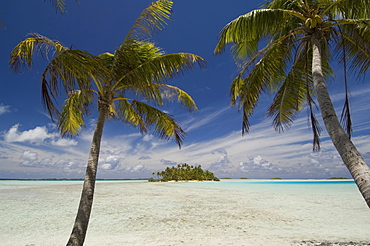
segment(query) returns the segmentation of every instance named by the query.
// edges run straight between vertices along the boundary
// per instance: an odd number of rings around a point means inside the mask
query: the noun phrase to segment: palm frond
[[[60,92],[59,87],[61,86],[64,90],[66,94],[77,89],[82,91],[91,93],[91,89],[92,85],[91,81],[91,77],[101,77],[108,76],[109,71],[107,71],[99,58],[94,56],[87,52],[78,50],[66,50],[53,58],[45,69],[42,75],[42,89],[43,101],[49,113],[52,117],[59,114],[53,102],[53,99],[58,96]]]
[[[343,59],[342,57],[344,75],[345,95],[345,100],[344,105],[342,111],[341,117],[341,121],[344,127],[344,129],[346,129],[347,134],[351,139],[352,125],[351,116],[350,112],[349,97],[349,91],[347,77],[347,61],[345,47],[346,46],[342,45],[343,51]]]
[[[20,71],[24,69],[31,69],[33,61],[33,57],[38,53],[45,58],[49,58],[49,52],[52,51],[59,53],[63,51],[68,50],[68,48],[64,46],[58,41],[54,41],[46,37],[36,33],[29,33],[26,38],[22,41],[11,51],[10,58],[10,69],[16,71]]]
[[[370,8],[370,1],[368,0],[337,0],[336,8],[332,10],[335,11],[336,16],[344,16],[344,18],[352,18],[356,19],[369,18]]]
[[[56,9],[62,13],[65,13],[66,11],[66,0],[49,0],[52,4],[53,5],[54,5]],[[79,0],[76,0],[76,2],[79,2]],[[43,0],[46,1],[48,0]]]
[[[303,9],[305,5],[304,1],[300,0],[271,0],[269,1],[268,1],[262,5],[262,8],[277,9],[295,10],[296,11],[302,10],[302,7]]]
[[[161,83],[166,82],[166,80],[175,76],[178,76],[185,72],[185,71],[194,69],[195,65],[199,65],[203,69],[205,65],[205,60],[199,56],[189,53],[173,53],[170,54],[159,56],[142,64],[136,68],[134,68],[129,72],[120,78],[118,78],[115,87],[116,90],[120,90],[134,88],[138,90],[142,94],[149,100],[154,100],[155,102],[158,98],[158,93],[153,93],[152,89],[157,85],[151,83]]]
[[[170,19],[170,16],[172,12],[172,6],[173,2],[168,0],[160,0],[152,2],[146,9],[145,8],[133,25],[127,35],[125,39],[129,39],[142,40],[148,38],[146,37],[151,37],[152,33],[157,30],[162,30],[167,23],[165,22]]]
[[[66,9],[65,11],[66,1],[64,0],[49,0],[52,4],[53,5],[54,5],[56,9],[60,11],[61,13],[65,13]],[[47,0],[43,0],[45,1]]]
[[[262,37],[276,32],[278,28],[276,23],[283,22],[285,17],[289,15],[283,11],[276,9],[257,9],[259,10],[254,10],[244,15],[242,15],[226,25],[219,34],[219,38],[218,42],[214,51],[215,54],[224,52],[225,46],[229,43],[239,44],[242,46],[238,48],[243,50],[245,54],[245,57],[252,56],[258,49],[258,41]],[[244,46],[248,43],[248,47]]]
[[[198,109],[195,102],[191,96],[187,93],[179,88],[171,85],[163,84],[159,86],[163,88],[162,92],[163,96],[163,97],[167,99],[172,100],[176,98],[179,103],[184,107],[185,107],[191,111],[193,110],[197,110]]]
[[[79,90],[71,91],[68,96],[62,108],[61,115],[58,124],[58,128],[63,136],[67,136],[76,135],[80,132],[81,129],[84,124],[84,116],[88,115],[89,111],[88,110],[89,104],[90,106],[91,98],[86,96],[86,94]]]
[[[131,39],[127,39],[121,45],[115,52],[113,57],[112,64],[112,71],[114,76],[117,80],[133,70],[137,68],[141,65],[158,57],[164,55],[164,51],[160,48],[155,46],[155,43],[148,41],[139,41]]]
[[[336,49],[338,54],[342,56],[344,50],[346,53],[346,58],[350,65],[349,68],[351,72],[358,72],[358,76],[363,76],[368,70],[370,66],[370,42],[369,44],[370,36],[370,20],[362,20],[352,24],[342,25],[338,34],[343,41],[338,40]]]
[[[289,73],[285,79],[284,82],[277,92],[274,98],[272,103],[267,111],[267,115],[273,118],[273,125],[276,130],[280,132],[290,127],[290,126],[302,108],[302,105],[306,102],[305,91],[305,83],[307,75],[303,69],[305,64],[301,61],[299,61],[291,68]]]
[[[142,116],[136,110],[130,102],[133,99],[122,98],[118,98],[115,100],[119,102],[117,104],[117,108],[118,118],[121,120],[125,123],[129,124],[134,127],[139,127],[139,129],[142,134],[147,132],[148,131],[147,126]]]
[[[252,114],[253,110],[256,105],[261,93],[276,89],[272,88],[283,82],[285,78],[285,69],[289,60],[285,60],[285,59],[291,51],[290,43],[289,39],[285,39],[284,42],[276,41],[265,49],[263,53],[258,53],[259,59],[257,63],[248,63],[234,80],[231,84],[230,90],[231,98],[231,105],[235,104],[238,99],[239,101],[239,110],[243,110],[243,119],[247,122],[243,123],[243,132],[248,132],[248,116]],[[243,73],[247,73],[247,75],[243,78]],[[249,72],[248,67],[252,67]]]
[[[184,138],[186,134],[182,129],[176,122],[171,115],[165,113],[149,105],[139,101],[133,99],[131,103],[123,99],[119,100],[118,107],[119,113],[121,118],[124,122],[129,123],[133,125],[138,127],[142,133],[146,133],[149,127],[153,127],[153,131],[159,138],[168,140],[174,138],[180,149]]]
[[[352,123],[350,109],[349,97],[349,93],[347,89],[346,88],[345,95],[345,99],[341,115],[341,119],[340,120],[349,138],[351,138],[352,130]]]
[[[311,90],[308,88],[307,87],[307,92],[306,94],[308,103],[309,117],[309,122],[311,123],[311,127],[313,134],[313,151],[316,152],[320,151],[321,147],[320,146],[320,135],[322,130],[319,124],[313,111],[313,107],[316,107],[317,109],[317,106],[312,97],[309,91]]]

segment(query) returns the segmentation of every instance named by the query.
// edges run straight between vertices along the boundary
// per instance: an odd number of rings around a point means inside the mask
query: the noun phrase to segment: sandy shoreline
[[[180,184],[115,181],[116,182],[98,182],[92,215],[85,245],[89,246],[108,245],[266,245],[276,246],[281,245],[356,245],[370,245],[370,214],[361,197],[354,190],[344,192],[307,190],[287,192],[281,189],[269,190],[249,189],[225,190],[214,188],[202,188]],[[0,209],[2,220],[0,227],[1,240],[0,246],[17,245],[47,246],[54,245],[65,245],[71,230],[79,199],[81,184],[78,182],[65,184],[34,186],[0,190]]]

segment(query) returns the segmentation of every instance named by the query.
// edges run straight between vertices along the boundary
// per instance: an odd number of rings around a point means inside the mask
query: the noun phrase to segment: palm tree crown
[[[277,130],[281,131],[290,126],[297,115],[306,103],[309,104],[311,123],[314,134],[314,146],[315,150],[319,149],[318,137],[320,130],[312,110],[315,104],[312,97],[314,93],[311,67],[312,59],[311,37],[316,35],[323,49],[323,73],[326,78],[333,74],[330,63],[333,58],[338,58],[344,64],[350,63],[349,68],[359,73],[359,75],[364,75],[370,65],[369,39],[370,35],[369,22],[369,0],[356,1],[348,0],[322,0],[318,1],[308,0],[274,0],[266,3],[261,8],[240,16],[225,26],[221,32],[215,53],[222,53],[227,43],[232,43],[231,52],[236,62],[241,68],[239,75],[233,81],[230,88],[232,104],[239,102],[239,108],[243,113],[243,133],[250,131],[249,117],[252,113],[262,92],[276,92],[275,97],[267,112],[269,116],[273,117],[273,124]],[[258,51],[258,49],[262,43],[266,46]],[[348,121],[348,132],[350,133],[350,121]]]
[[[39,52],[45,56],[52,55],[52,59],[42,74],[42,90],[43,100],[48,111],[53,119],[58,119],[58,126],[62,135],[77,135],[84,123],[84,117],[88,116],[94,99],[97,98],[99,102],[107,105],[109,110],[107,117],[117,119],[138,127],[142,133],[146,132],[152,124],[155,132],[161,138],[174,138],[180,147],[185,133],[171,116],[155,108],[136,99],[128,98],[128,94],[137,98],[143,98],[159,106],[163,105],[164,95],[176,93],[178,101],[184,106],[195,111],[197,108],[192,98],[185,92],[176,87],[164,83],[167,79],[194,67],[196,63],[203,68],[205,62],[203,58],[190,53],[179,53],[167,54],[146,38],[155,30],[153,26],[160,30],[171,12],[171,1],[157,1],[157,4],[153,4],[143,11],[118,49],[112,54],[107,52],[96,56],[84,51],[70,49],[59,42],[47,38],[38,34],[32,33],[14,48],[11,54],[11,69],[15,70],[31,68],[34,53]],[[53,101],[60,93],[61,86],[68,95],[60,113]]]
[[[305,104],[308,104],[309,114],[314,135],[313,140],[313,151],[320,150],[319,137],[321,129],[313,112],[316,103],[313,98],[315,94],[326,129],[334,145],[355,181],[369,208],[370,208],[370,170],[359,152],[350,139],[351,131],[351,125],[348,96],[347,69],[359,76],[364,76],[370,65],[370,0],[272,0],[263,5],[261,9],[255,10],[239,17],[225,26],[221,32],[215,53],[222,52],[228,43],[232,43],[231,50],[233,57],[241,69],[238,75],[233,81],[230,88],[231,98],[231,105],[238,102],[239,108],[243,113],[243,122],[242,133],[248,132],[250,127],[249,118],[252,114],[261,94],[265,92],[275,92],[274,98],[266,114],[273,118],[273,124],[276,130],[280,131],[290,126]],[[344,70],[346,96],[342,114],[344,120],[345,132],[337,116],[326,86],[326,81],[333,73],[331,62],[335,59],[339,60]],[[261,44],[263,48],[259,49]]]

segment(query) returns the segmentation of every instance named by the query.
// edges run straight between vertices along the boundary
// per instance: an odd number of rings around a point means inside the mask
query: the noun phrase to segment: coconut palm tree
[[[77,135],[83,126],[85,117],[89,116],[94,101],[97,101],[98,116],[90,150],[80,203],[73,230],[67,245],[83,245],[91,213],[102,133],[106,119],[115,119],[139,128],[140,132],[145,133],[152,127],[154,133],[163,139],[174,139],[180,147],[182,143],[185,133],[177,123],[172,116],[155,108],[164,104],[166,98],[176,96],[181,105],[191,110],[197,110],[195,102],[187,93],[176,87],[165,83],[170,78],[194,68],[197,64],[203,67],[205,60],[199,56],[189,53],[177,53],[167,54],[148,39],[153,32],[164,27],[172,12],[172,1],[164,0],[159,0],[150,4],[140,15],[117,50],[113,54],[105,53],[95,56],[85,51],[70,49],[57,41],[51,40],[38,34],[31,34],[14,48],[11,54],[10,64],[12,70],[31,69],[32,59],[35,54],[40,53],[50,61],[41,77],[41,84],[43,101],[49,114],[53,119],[58,121],[58,128],[63,136]],[[62,109],[58,111],[55,101],[64,92],[68,98],[64,101]],[[145,103],[140,99],[144,99],[151,104]]]
[[[261,8],[240,16],[226,25],[221,31],[215,53],[223,52],[227,43],[231,43],[231,52],[236,62],[241,68],[240,72],[232,82],[230,89],[232,105],[238,104],[243,114],[242,134],[248,132],[250,127],[249,120],[261,94],[269,91],[276,94],[266,114],[273,118],[273,125],[277,131],[282,131],[290,125],[306,103],[310,113],[311,124],[314,135],[314,150],[320,150],[319,140],[320,128],[312,111],[315,106],[313,97],[316,92],[316,97],[326,129],[333,143],[356,183],[368,206],[370,207],[370,171],[363,158],[350,140],[351,124],[347,96],[344,111],[347,120],[344,125],[347,131],[344,131],[336,114],[325,83],[332,73],[330,62],[336,58],[340,61],[346,73],[347,68],[361,76],[365,74],[370,64],[370,28],[369,24],[370,0],[272,0],[264,4]]]

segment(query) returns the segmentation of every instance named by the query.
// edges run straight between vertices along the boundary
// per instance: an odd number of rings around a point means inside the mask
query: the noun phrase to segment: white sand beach
[[[222,188],[222,182],[205,184],[187,183],[149,183],[145,181],[98,181],[93,209],[85,245],[89,246],[148,245],[269,245],[320,245],[324,242],[337,242],[326,245],[349,245],[356,243],[360,245],[370,245],[370,212],[355,186],[316,186],[310,187],[301,185],[288,187],[279,185],[250,185],[246,187],[235,184],[235,188]],[[0,246],[40,246],[65,245],[71,231],[77,209],[82,183],[78,181],[0,181]]]

